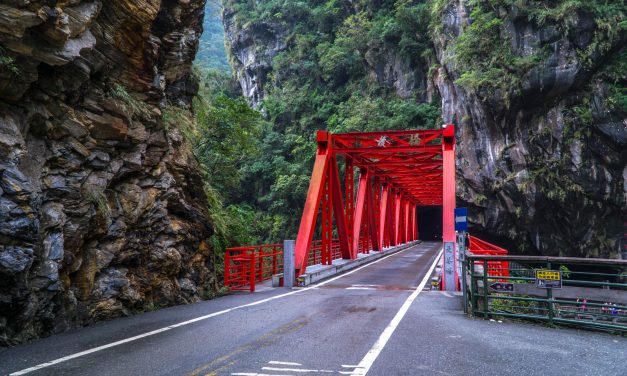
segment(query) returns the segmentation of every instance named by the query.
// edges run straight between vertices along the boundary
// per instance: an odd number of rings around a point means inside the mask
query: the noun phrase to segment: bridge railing
[[[590,259],[553,257],[478,255],[467,253],[465,259],[465,274],[462,279],[467,295],[465,300],[466,308],[471,314],[488,319],[505,317],[538,321],[556,324],[601,329],[623,333],[627,333],[627,260]],[[491,268],[489,263],[508,263],[507,275],[503,275],[501,268]],[[558,274],[561,281],[540,282],[547,275],[557,278]],[[559,273],[545,273],[546,271]]]
[[[475,255],[508,255],[508,251],[500,247],[473,236],[469,235],[468,238],[469,242],[468,247],[468,251]],[[488,261],[486,266],[490,275],[509,276],[509,263],[506,261]],[[477,270],[485,266],[480,262],[476,262],[474,266]]]
[[[225,250],[224,265],[224,284],[232,291],[255,291],[256,284],[270,279],[275,275],[283,271],[283,244],[264,244],[266,245],[250,246],[230,247]],[[321,240],[313,240],[309,249],[308,266],[322,264],[322,244]],[[342,258],[338,239],[333,239],[331,250],[331,259],[333,260]],[[371,248],[371,241],[364,236],[359,243],[358,253],[369,253]]]
[[[224,274],[225,284],[231,291],[255,291],[255,284],[271,278],[274,275],[283,271],[283,246],[280,244],[264,244],[266,245],[234,247],[227,248],[225,252],[224,265]]]

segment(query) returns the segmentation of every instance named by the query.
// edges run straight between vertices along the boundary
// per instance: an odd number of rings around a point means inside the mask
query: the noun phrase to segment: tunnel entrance
[[[418,206],[418,219],[419,239],[425,241],[442,241],[443,226],[442,215],[443,211],[441,206]]]

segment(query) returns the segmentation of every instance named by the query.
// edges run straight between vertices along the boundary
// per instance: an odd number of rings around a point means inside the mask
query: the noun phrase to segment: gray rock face
[[[287,46],[285,39],[287,35],[285,30],[280,25],[265,23],[242,28],[236,18],[238,14],[226,6],[223,13],[223,22],[225,26],[225,38],[227,49],[231,53],[230,63],[234,70],[237,79],[242,89],[243,94],[254,108],[258,107],[265,97],[265,93],[263,87],[271,68],[272,59]]]
[[[202,180],[196,163],[175,126],[166,127],[161,117],[165,103],[188,105],[198,86],[190,70],[202,29],[204,0],[161,2],[78,0],[61,2],[37,1],[0,1],[0,323],[0,345],[10,345],[75,326],[160,306],[198,301],[201,292],[214,287],[210,250],[205,241],[211,234]]]
[[[568,27],[549,21],[540,26],[522,14],[529,9],[492,6],[503,22],[500,28],[500,43],[509,45],[516,58],[534,60],[533,66],[519,76],[520,87],[510,92],[496,91],[490,95],[455,83],[465,71],[454,64],[454,46],[465,28],[475,22],[471,17],[471,1],[451,0],[438,3],[443,6],[442,13],[433,21],[441,28],[431,36],[437,61],[405,61],[394,51],[382,51],[375,57],[365,56],[373,78],[382,86],[395,89],[399,97],[412,97],[428,102],[436,92],[441,97],[443,122],[457,124],[458,206],[469,206],[472,233],[509,248],[512,253],[621,258],[621,240],[627,220],[627,114],[607,103],[609,92],[607,72],[625,49],[625,33],[619,34],[611,43],[595,40],[605,26],[597,24],[593,15],[573,11],[565,16]],[[225,25],[235,69],[245,94],[254,105],[260,102],[270,69],[270,61],[277,52],[287,48],[280,38],[290,32],[270,25],[264,31],[239,27],[246,22],[233,22],[240,16],[228,8],[225,12]],[[427,77],[429,66],[438,67]],[[620,77],[623,88],[626,77]]]
[[[443,34],[450,38],[436,38],[435,47],[442,66],[433,80],[442,98],[443,121],[457,123],[458,149],[458,206],[470,206],[471,230],[508,246],[512,251],[564,256],[620,258],[622,234],[627,216],[627,187],[621,178],[627,162],[626,148],[627,124],[626,114],[606,106],[608,90],[603,68],[624,49],[625,35],[614,41],[614,46],[592,52],[590,61],[582,61],[581,50],[589,51],[597,26],[590,15],[574,13],[569,32],[558,32],[556,25],[536,26],[518,17],[515,8],[507,10],[503,28],[511,41],[513,51],[519,56],[528,56],[541,49],[545,51],[541,61],[526,73],[521,81],[522,90],[510,93],[507,104],[502,93],[486,99],[474,90],[462,87],[454,82],[462,73],[446,56],[460,34],[470,12],[467,2],[451,2],[443,13]]]

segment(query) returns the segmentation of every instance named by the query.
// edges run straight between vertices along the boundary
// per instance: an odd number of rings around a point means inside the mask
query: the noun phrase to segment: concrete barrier
[[[318,265],[308,266],[306,273],[297,278],[297,285],[301,287],[306,286],[326,278],[345,272],[383,257],[403,250],[420,243],[422,241],[416,241],[388,248],[380,252],[372,251],[368,254],[358,254],[358,258],[354,260],[337,259],[332,261],[333,265]]]

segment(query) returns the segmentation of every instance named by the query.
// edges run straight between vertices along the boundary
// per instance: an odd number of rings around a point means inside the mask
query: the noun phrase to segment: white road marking
[[[322,286],[344,277],[396,255],[400,254],[413,247],[411,246],[404,249],[371,262],[367,264],[315,285],[274,296],[254,302],[223,310],[178,323],[131,337],[93,348],[43,363],[9,374],[9,376],[17,376],[27,374],[45,368],[67,361],[127,343],[164,332],[176,328],[184,326],[228,313],[237,310],[265,303],[273,300],[308,291],[317,287]]]
[[[308,369],[288,368],[265,367],[264,367],[262,367],[262,370],[272,371],[287,372],[298,372],[302,373],[317,372],[315,373],[320,372],[320,370]]]
[[[232,376],[292,376],[294,375],[278,374],[269,374],[251,373],[231,373]]]
[[[339,374],[352,375],[355,371],[356,368],[361,368],[360,366],[356,365],[341,365],[342,368],[351,368],[355,370],[351,371],[338,371]]]
[[[353,287],[348,287],[345,289],[352,290],[376,290],[376,288],[368,287],[361,287],[351,286]]]
[[[395,316],[381,334],[372,347],[364,357],[359,364],[359,369],[355,369],[352,375],[366,375],[371,367],[374,363],[389,340],[403,318],[406,314],[413,302],[425,286],[442,254],[442,250],[440,250],[434,261],[421,282],[414,292],[407,298]]]
[[[302,366],[302,364],[293,362],[289,362],[275,361],[270,361],[269,364],[284,365],[298,366]]]

